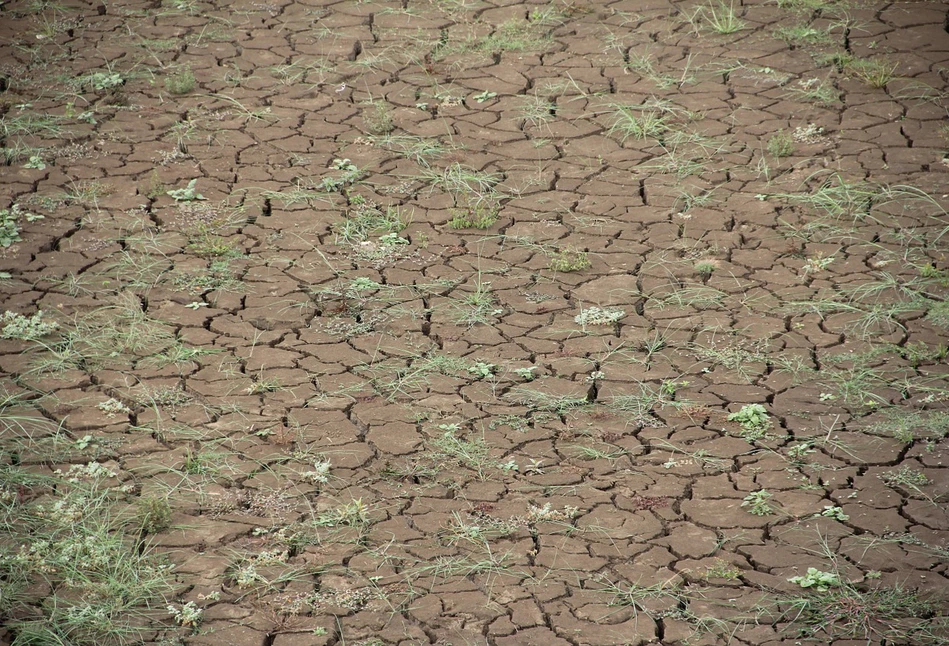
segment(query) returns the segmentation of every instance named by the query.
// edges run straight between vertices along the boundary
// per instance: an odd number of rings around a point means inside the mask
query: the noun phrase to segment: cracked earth
[[[945,644],[949,584],[947,295],[949,6],[939,3],[746,2],[724,5],[658,0],[562,3],[367,1],[45,3],[15,1],[0,5],[1,201],[18,230],[0,252],[2,331],[4,501],[8,520],[57,498],[59,471],[109,490],[128,542],[172,565],[173,588],[138,611],[148,622],[127,643],[275,646],[372,645]],[[18,603],[2,605],[5,643],[32,644],[26,626],[49,620],[51,597],[76,602],[68,581],[46,571]],[[57,643],[111,643],[64,627]],[[9,556],[31,541],[10,533],[2,542]],[[732,8],[739,29],[720,24]]]

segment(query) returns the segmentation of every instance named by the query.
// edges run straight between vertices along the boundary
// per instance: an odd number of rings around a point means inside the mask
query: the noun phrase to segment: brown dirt
[[[796,11],[768,1],[735,4],[745,28],[725,35],[685,20],[700,4],[667,0],[514,4],[483,2],[67,2],[57,5],[17,0],[0,5],[0,138],[11,162],[0,169],[0,206],[16,205],[45,219],[20,222],[21,240],[0,251],[2,310],[44,314],[75,334],[80,359],[55,370],[38,367],[50,353],[27,341],[0,341],[3,383],[74,440],[89,435],[96,450],[52,457],[11,443],[3,459],[39,469],[99,459],[138,495],[169,496],[173,528],[147,538],[177,566],[178,602],[195,601],[206,611],[197,634],[166,624],[153,642],[250,646],[409,644],[569,645],[938,643],[842,627],[808,638],[802,618],[774,612],[774,600],[803,590],[787,580],[812,568],[836,572],[861,593],[900,586],[935,598],[935,614],[946,615],[949,539],[946,400],[947,289],[946,136],[949,5],[935,2],[855,4],[846,27],[835,9]],[[842,180],[872,187],[871,202],[830,214],[796,199]],[[819,67],[812,55],[836,52],[898,65],[884,88],[869,87],[848,65]],[[347,240],[341,224],[401,208],[405,230],[373,228]],[[774,31],[800,24],[833,29],[824,43],[788,46]],[[772,425],[753,438],[730,416],[749,404],[764,405]],[[662,120],[644,139],[616,125],[621,106]],[[478,205],[498,218],[487,230],[453,228],[453,217],[478,215]],[[253,560],[272,586],[240,585],[234,568]],[[20,133],[16,124],[31,114],[52,115],[58,128]],[[444,188],[463,169],[492,184],[479,199],[473,183]],[[187,67],[195,88],[175,95],[165,80]],[[166,193],[194,180],[203,200],[176,201]],[[769,154],[769,142],[779,131],[793,137],[787,157]],[[755,516],[744,499],[764,488],[771,512]],[[608,324],[576,321],[593,307],[618,313]],[[521,27],[524,47],[483,38]],[[823,83],[832,97],[824,106],[801,96]],[[326,483],[307,475],[322,458],[332,463]],[[119,74],[121,84],[97,88],[95,74]],[[895,302],[902,307],[889,319],[868,317]],[[897,473],[920,475],[919,485],[895,480]],[[102,409],[112,399],[128,407],[116,414]],[[268,549],[284,556],[259,563]]]

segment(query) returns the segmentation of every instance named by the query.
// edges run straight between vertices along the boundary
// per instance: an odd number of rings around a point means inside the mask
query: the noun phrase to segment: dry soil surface
[[[96,480],[127,510],[127,540],[173,564],[174,588],[148,613],[147,643],[247,646],[745,644],[945,644],[949,556],[947,302],[949,5],[933,2],[750,1],[722,4],[651,0],[533,3],[450,0],[253,2],[16,0],[0,5],[0,137],[7,164],[0,169],[2,330],[4,503],[8,519],[56,497],[57,486],[22,475]],[[8,603],[5,639],[31,645],[22,623],[78,602],[54,571],[19,605]],[[107,643],[64,628],[62,643]],[[8,556],[31,542],[4,540]]]

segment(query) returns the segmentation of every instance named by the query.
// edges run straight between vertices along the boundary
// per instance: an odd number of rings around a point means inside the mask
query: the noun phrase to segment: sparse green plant
[[[905,465],[897,469],[885,472],[880,474],[879,478],[890,487],[901,486],[917,489],[930,483],[928,477],[920,471]]]
[[[530,367],[522,368],[516,368],[512,371],[520,378],[526,381],[530,381],[534,380],[537,376],[533,373],[538,369],[535,365]]]
[[[499,217],[497,209],[493,206],[480,204],[461,209],[452,209],[453,217],[448,223],[448,227],[452,229],[488,229],[498,222]]]
[[[190,93],[195,88],[196,80],[194,74],[190,67],[185,67],[165,77],[164,84],[167,91],[175,95],[182,95]]]
[[[853,75],[872,88],[883,88],[894,78],[898,63],[879,58],[871,59],[858,59],[850,61],[845,68],[845,71]]]
[[[482,437],[471,436],[467,437],[459,437],[457,428],[443,427],[444,433],[431,441],[432,449],[438,459],[442,460],[446,459],[455,461],[475,471],[480,479],[485,481],[489,476],[489,469],[494,469],[504,472],[517,471],[518,467],[512,460],[502,461],[492,456],[490,448]]]
[[[390,134],[395,128],[395,124],[388,103],[383,100],[378,100],[370,99],[365,105],[364,121],[368,133],[378,136]]]
[[[790,446],[786,450],[787,458],[793,463],[801,465],[808,455],[816,453],[817,451],[811,442],[799,442]]]
[[[694,343],[689,346],[690,351],[700,360],[719,365],[734,371],[745,380],[751,382],[766,369],[769,357],[769,342],[763,339],[747,341],[735,340],[723,344],[714,338],[704,344]]]
[[[550,254],[548,265],[551,270],[565,273],[581,271],[587,269],[591,266],[591,262],[586,251],[579,250],[571,248],[556,251]]]
[[[140,498],[137,503],[137,522],[143,531],[150,535],[160,533],[165,531],[171,526],[172,510],[167,498],[151,496]]]
[[[808,24],[799,24],[791,26],[782,26],[775,29],[773,33],[775,37],[786,42],[793,47],[800,47],[808,45],[822,45],[831,42],[831,36],[828,30],[820,29]]]
[[[700,22],[716,33],[724,35],[735,33],[745,27],[745,22],[739,18],[733,2],[726,4],[723,0],[716,2],[710,2],[706,5],[698,7],[691,14],[686,16],[686,20],[695,28]]]
[[[177,202],[187,202],[198,201],[208,199],[196,191],[196,187],[197,179],[192,179],[185,188],[169,190],[165,193]]]
[[[313,463],[313,470],[302,473],[301,476],[304,480],[313,484],[321,485],[329,482],[331,463],[329,459],[324,458],[318,460]]]
[[[361,527],[368,526],[371,522],[368,505],[360,498],[341,505],[321,513],[316,517],[316,526],[333,527],[343,526],[352,527]]]
[[[790,134],[782,130],[770,137],[767,143],[767,148],[768,152],[772,157],[779,158],[790,156],[794,151],[794,142]]]
[[[496,297],[490,288],[491,282],[483,281],[479,276],[472,291],[466,291],[463,296],[452,303],[452,309],[454,313],[453,320],[458,324],[470,327],[479,324],[489,324],[505,311],[499,306]]]
[[[77,79],[77,84],[82,88],[88,87],[97,90],[107,90],[122,86],[126,82],[121,74],[113,71],[100,71],[83,76]]]
[[[247,394],[257,395],[275,392],[282,389],[283,385],[277,377],[268,378],[259,377],[246,390]]]
[[[585,330],[587,326],[614,325],[626,315],[626,311],[618,309],[602,308],[592,306],[585,309],[581,309],[581,313],[574,317],[575,322],[581,325]]]
[[[147,547],[122,531],[128,518],[121,513],[113,492],[103,483],[114,474],[106,469],[77,464],[66,473],[54,473],[51,478],[28,478],[6,465],[0,471],[0,482],[7,483],[12,475],[26,491],[41,489],[52,492],[28,501],[4,500],[0,504],[0,522],[7,540],[0,549],[0,574],[5,592],[0,603],[16,644],[106,644],[129,645],[146,641],[155,628],[154,608],[161,608],[172,591],[170,568]]]
[[[826,256],[819,252],[817,255],[807,258],[803,267],[803,273],[806,274],[817,273],[826,270],[836,259],[836,255]]]
[[[849,520],[850,516],[845,513],[841,507],[834,505],[825,505],[823,511],[816,515],[815,517],[826,517],[835,519],[843,522]]]
[[[532,126],[537,127],[547,124],[555,118],[556,112],[556,104],[551,102],[548,98],[533,94],[522,97],[519,109],[520,114],[526,123]]]
[[[718,557],[713,565],[708,565],[703,573],[704,578],[709,579],[722,579],[730,581],[735,581],[739,579],[741,575],[741,571],[736,565]]]
[[[42,170],[46,169],[47,166],[45,161],[42,156],[38,155],[31,155],[26,163],[24,163],[23,168],[27,169]]]
[[[6,310],[0,318],[0,338],[13,339],[28,341],[38,340],[54,332],[60,326],[55,321],[43,320],[43,311],[41,310],[31,316],[27,316]]]
[[[788,88],[788,92],[794,97],[813,103],[823,107],[830,107],[839,101],[840,97],[840,93],[828,80],[824,80],[813,78],[799,80],[795,85]]]
[[[0,248],[5,248],[9,247],[13,244],[22,240],[20,235],[21,231],[19,221],[21,217],[28,222],[32,222],[45,218],[41,215],[36,215],[23,210],[18,204],[14,204],[8,209],[4,209],[0,210]]]
[[[507,394],[507,398],[516,403],[530,407],[536,410],[549,412],[559,415],[563,415],[572,410],[586,407],[592,404],[586,396],[555,395],[524,386],[517,386]]]
[[[492,98],[497,97],[497,93],[486,90],[476,94],[471,97],[479,104],[484,102]]]
[[[488,55],[503,52],[534,51],[540,50],[546,47],[552,38],[543,23],[527,20],[511,19],[495,27],[491,34],[478,38],[470,38],[455,44],[450,43],[439,50],[439,57],[458,53],[473,52]]]
[[[657,67],[653,55],[649,52],[638,54],[630,51],[626,56],[626,68],[635,72],[656,84],[659,88],[666,89],[677,87],[687,84],[696,82],[697,76],[691,69],[692,54],[687,57],[681,74],[662,73]]]
[[[772,423],[765,407],[760,404],[747,404],[742,406],[739,411],[728,416],[728,421],[738,421],[742,428],[741,436],[746,440],[751,441],[763,438],[770,427]]]
[[[805,575],[797,576],[788,579],[789,582],[798,584],[803,588],[812,588],[818,592],[826,592],[833,588],[841,587],[842,583],[839,577],[836,573],[825,572],[809,566]]]
[[[834,572],[824,572],[810,567],[805,575],[789,579],[808,590],[804,596],[783,595],[776,599],[778,610],[762,608],[763,614],[770,615],[775,623],[791,622],[789,627],[795,631],[795,637],[814,638],[827,642],[843,639],[854,639],[869,643],[897,643],[918,646],[941,646],[945,644],[946,619],[940,612],[940,604],[923,598],[920,593],[897,586],[859,587],[843,580]]]
[[[618,135],[620,142],[625,143],[628,139],[643,140],[650,138],[660,139],[673,125],[673,112],[654,102],[638,106],[622,105],[614,105],[611,125],[608,133]]]
[[[397,153],[426,168],[430,167],[433,160],[443,155],[448,148],[438,140],[408,135],[397,135],[389,133],[385,135],[369,139],[372,144]]]
[[[942,328],[949,328],[949,302],[943,301],[930,301],[927,305],[925,319],[935,325]]]
[[[188,627],[195,629],[199,626],[203,618],[203,610],[196,605],[194,601],[189,601],[181,606],[180,608],[174,605],[168,605],[167,608],[173,619],[179,626]]]
[[[648,586],[618,582],[599,576],[597,580],[605,585],[599,590],[610,595],[609,606],[632,607],[640,611],[644,611],[650,606],[650,602],[661,600],[679,602],[679,586],[672,580],[653,584]]]
[[[761,489],[745,496],[741,504],[742,507],[747,508],[748,512],[757,516],[768,516],[776,511],[769,501],[773,495],[765,489]]]
[[[467,369],[468,372],[479,379],[487,379],[493,376],[497,368],[495,364],[480,362],[476,362]]]
[[[710,259],[704,259],[696,262],[693,269],[700,275],[704,277],[709,277],[719,266],[718,260]]]
[[[358,248],[367,246],[363,243],[369,242],[375,235],[382,236],[401,233],[408,226],[410,219],[404,211],[394,206],[388,206],[384,208],[369,199],[360,203],[352,204],[344,220],[332,226],[336,244],[345,243]]]

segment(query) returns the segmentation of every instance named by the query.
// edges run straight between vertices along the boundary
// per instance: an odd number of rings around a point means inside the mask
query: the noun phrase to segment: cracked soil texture
[[[2,434],[4,473],[54,474],[93,461],[104,466],[115,504],[137,510],[143,500],[169,502],[171,518],[124,534],[173,565],[174,586],[132,643],[292,646],[411,644],[527,646],[730,644],[945,644],[949,558],[947,373],[949,5],[936,2],[747,1],[721,4],[655,0],[525,3],[503,0],[13,1],[0,5],[1,201],[20,231],[0,253],[0,309],[59,325],[31,339],[4,324],[0,360],[6,401]],[[8,609],[1,640],[32,645],[22,624],[66,583],[53,577],[22,607]],[[55,487],[4,482],[4,502],[17,514],[53,495]],[[191,602],[202,612],[193,624],[164,610]],[[833,578],[827,591],[804,585],[809,567]],[[76,631],[59,643],[95,643]]]

